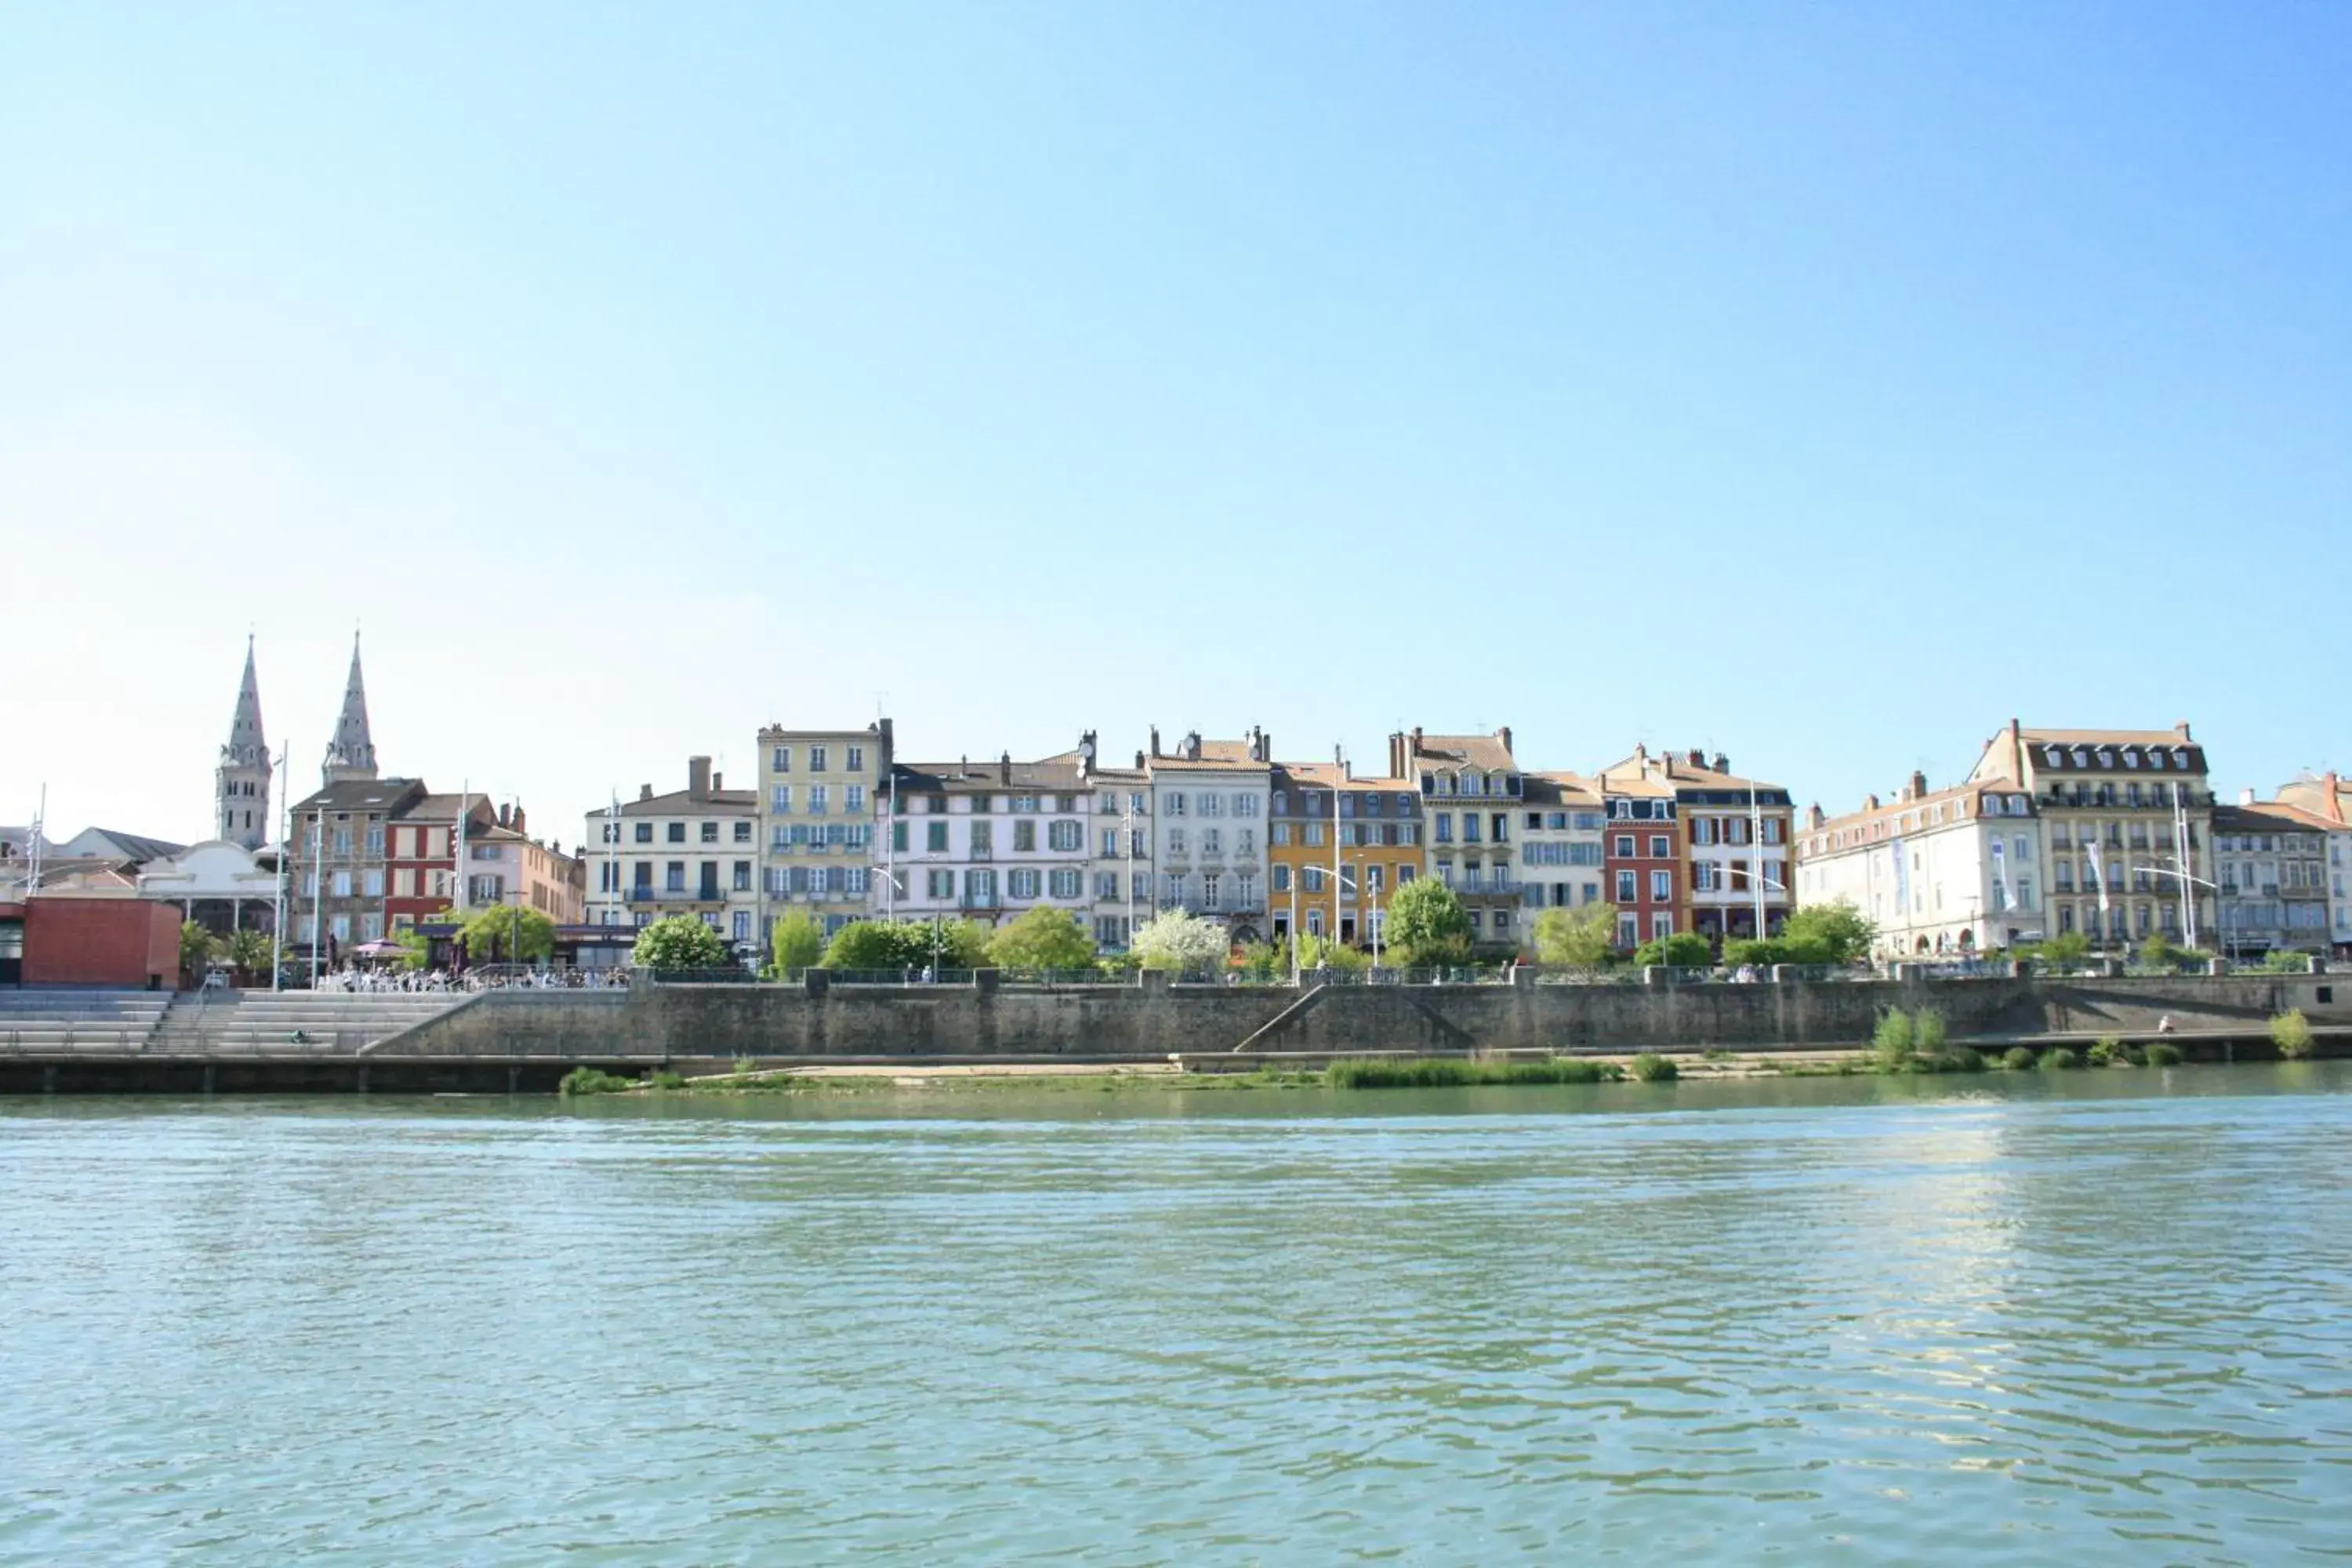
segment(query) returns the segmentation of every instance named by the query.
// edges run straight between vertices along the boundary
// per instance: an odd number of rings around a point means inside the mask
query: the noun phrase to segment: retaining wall
[[[1307,990],[1192,986],[1045,990],[936,986],[836,988],[815,994],[775,984],[646,986],[625,994],[498,992],[370,1048],[373,1056],[630,1058],[1158,1058],[1229,1051],[1247,1041],[1252,1050],[1633,1050],[1649,1048],[1853,1047],[1866,1042],[1887,1007],[1939,1009],[1954,1039],[2068,1033],[2147,1033],[2166,1015],[2184,1032],[2228,1029],[2258,1036],[2273,1013],[2299,1006],[2316,1023],[2352,1023],[2352,976],[2234,976],[2153,979],[2000,980],[1700,985],[1329,986]]]

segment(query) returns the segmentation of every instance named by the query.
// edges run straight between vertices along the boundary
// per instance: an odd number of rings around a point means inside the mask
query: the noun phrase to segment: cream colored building
[[[2352,950],[2352,897],[2347,897],[2347,877],[2352,877],[2352,783],[2333,772],[2318,774],[2305,773],[2277,789],[2277,803],[2295,807],[2326,824],[2325,870],[2328,891],[2330,948],[2340,955]]]
[[[875,840],[876,823],[888,812],[886,790],[893,764],[892,721],[886,717],[863,729],[808,729],[772,724],[759,731],[759,803],[762,829],[760,941],[764,948],[773,920],[790,911],[817,918],[828,936],[879,904],[872,871],[878,859]]]
[[[636,799],[586,816],[583,844],[587,924],[641,927],[667,915],[689,915],[702,920],[744,956],[759,951],[761,904],[758,883],[760,802],[750,789],[728,790],[708,756],[689,757],[687,788],[659,795],[644,784]]]
[[[2043,939],[2047,919],[2041,825],[2030,792],[2001,780],[1932,791],[1916,773],[1889,801],[1872,795],[1855,813],[1830,819],[1815,805],[1797,836],[1796,888],[1799,906],[1849,901],[1877,926],[1874,957],[1969,956]]]
[[[2168,730],[2072,730],[2027,728],[2015,721],[1987,742],[1969,783],[2024,793],[2043,826],[2042,848],[2048,867],[2049,936],[2079,931],[2098,946],[2120,949],[2159,932],[2184,944],[2200,945],[2212,940],[2216,912],[2211,838],[2212,802],[2205,754],[2185,722]]]
[[[585,921],[585,897],[574,858],[528,836],[503,807],[497,826],[469,828],[465,840],[464,906],[470,910],[515,905],[546,915],[559,926],[577,926]]]

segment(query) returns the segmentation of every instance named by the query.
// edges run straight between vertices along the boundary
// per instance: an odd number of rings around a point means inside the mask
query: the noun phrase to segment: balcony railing
[[[958,899],[958,907],[967,910],[996,910],[1003,907],[1002,896],[996,892],[976,893],[966,892]]]

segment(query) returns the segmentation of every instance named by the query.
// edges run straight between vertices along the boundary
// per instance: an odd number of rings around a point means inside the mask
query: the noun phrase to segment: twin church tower
[[[259,849],[272,839],[271,787],[275,766],[265,739],[252,640],[250,637],[228,742],[221,748],[216,773],[215,818],[220,824],[217,837],[252,851]],[[341,709],[322,766],[322,783],[376,779],[378,772],[366,707],[358,637],[356,633]]]

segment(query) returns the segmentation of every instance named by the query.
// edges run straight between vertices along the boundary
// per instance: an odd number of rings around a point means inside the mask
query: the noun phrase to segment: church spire
[[[266,760],[267,749],[258,694],[253,636],[249,634],[240,688],[232,721],[231,734],[222,760],[249,763]]]
[[[270,788],[273,767],[265,737],[258,694],[253,640],[249,635],[247,656],[228,741],[221,749],[216,771],[215,816],[220,824],[220,837],[251,849],[258,848],[268,840]]]
[[[355,630],[352,654],[342,706],[322,769],[323,781],[329,784],[348,780],[373,780],[378,776],[374,748],[371,737],[362,670],[359,635]]]

